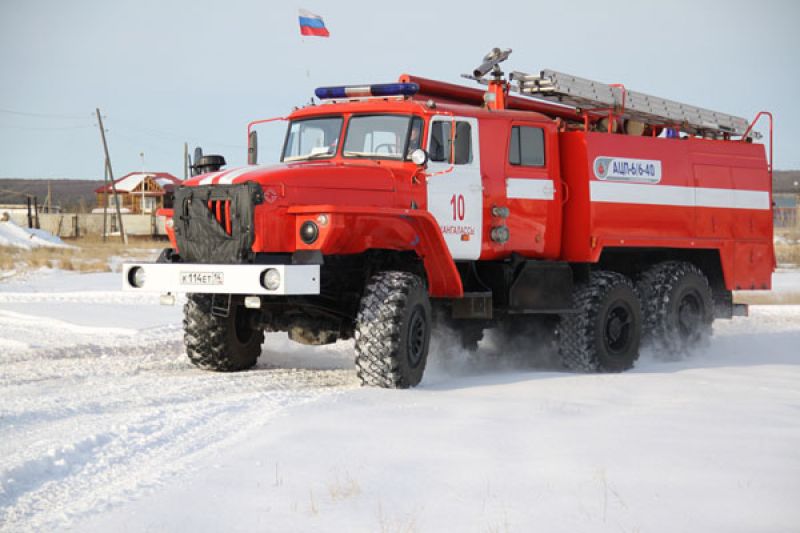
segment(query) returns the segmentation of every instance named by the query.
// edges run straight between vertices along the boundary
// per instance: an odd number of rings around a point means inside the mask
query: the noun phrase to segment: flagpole
[[[312,81],[310,64],[312,55],[308,47],[305,43],[304,36],[327,37],[330,35],[321,16],[315,14],[303,9],[298,9],[299,18],[301,29],[301,49],[304,49],[303,53],[305,57],[306,69],[306,76],[309,84],[313,85]]]
[[[310,75],[309,56],[305,38],[301,35],[301,47],[304,51],[303,53],[305,61],[304,61],[306,68],[305,67],[307,79],[310,81]]]

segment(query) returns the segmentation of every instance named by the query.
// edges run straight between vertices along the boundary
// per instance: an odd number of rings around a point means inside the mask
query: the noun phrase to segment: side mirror
[[[256,131],[251,131],[248,136],[248,164],[253,165],[257,164],[258,151],[258,140]]]
[[[419,166],[425,166],[429,159],[429,155],[424,149],[418,148],[413,150],[410,155],[411,161],[415,164]]]

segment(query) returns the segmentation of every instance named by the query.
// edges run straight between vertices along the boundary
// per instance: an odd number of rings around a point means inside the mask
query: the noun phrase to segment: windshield
[[[327,117],[292,121],[289,127],[281,161],[294,161],[306,159],[329,158],[336,153],[343,121],[343,117]]]
[[[407,159],[413,150],[420,147],[420,142],[422,131],[422,119],[417,117],[397,115],[365,115],[352,117],[349,122],[343,150],[344,157],[354,157],[392,159],[400,160]]]

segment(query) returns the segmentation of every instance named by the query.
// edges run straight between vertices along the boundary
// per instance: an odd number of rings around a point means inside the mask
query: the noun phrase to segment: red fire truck
[[[455,330],[465,348],[475,349],[487,328],[500,327],[506,336],[530,337],[529,346],[543,342],[541,332],[553,332],[560,359],[567,369],[595,372],[620,372],[634,366],[642,341],[668,352],[686,352],[710,334],[712,320],[747,313],[732,301],[732,290],[769,288],[775,263],[772,241],[771,163],[752,126],[767,114],[748,120],[549,70],[504,74],[499,66],[511,52],[494,49],[470,76],[486,88],[472,88],[403,74],[397,83],[316,89],[321,102],[291,112],[280,164],[258,166],[254,122],[248,126],[249,166],[224,170],[224,157],[207,155],[194,159],[196,175],[175,192],[174,209],[165,212],[171,245],[154,264],[125,264],[124,289],[161,292],[163,302],[174,303],[176,293],[185,293],[185,344],[190,361],[202,368],[229,372],[253,367],[260,354],[265,331],[286,331],[291,339],[310,345],[354,338],[356,373],[366,385],[403,388],[417,385],[423,376],[432,328],[442,325]]]

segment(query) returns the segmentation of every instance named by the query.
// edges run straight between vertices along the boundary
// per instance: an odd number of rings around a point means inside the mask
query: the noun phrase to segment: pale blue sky
[[[776,113],[776,169],[800,169],[800,27],[800,1],[663,1],[479,2],[443,1],[371,2],[310,0],[299,4],[243,0],[212,1],[120,0],[0,0],[0,177],[102,178],[102,151],[92,112],[97,105],[104,112],[115,175],[143,168],[139,153],[144,151],[145,169],[182,175],[182,141],[203,145],[206,152],[223,154],[232,166],[245,162],[245,126],[249,119],[283,115],[309,100],[315,86],[392,81],[403,71],[458,83],[494,45],[515,49],[507,68],[533,72],[545,67],[607,82],[622,82],[629,88],[749,118],[763,108]],[[331,39],[303,38],[298,34],[297,9],[301,7],[322,15],[331,33]],[[281,143],[283,126],[277,126],[260,138],[263,155]]]

